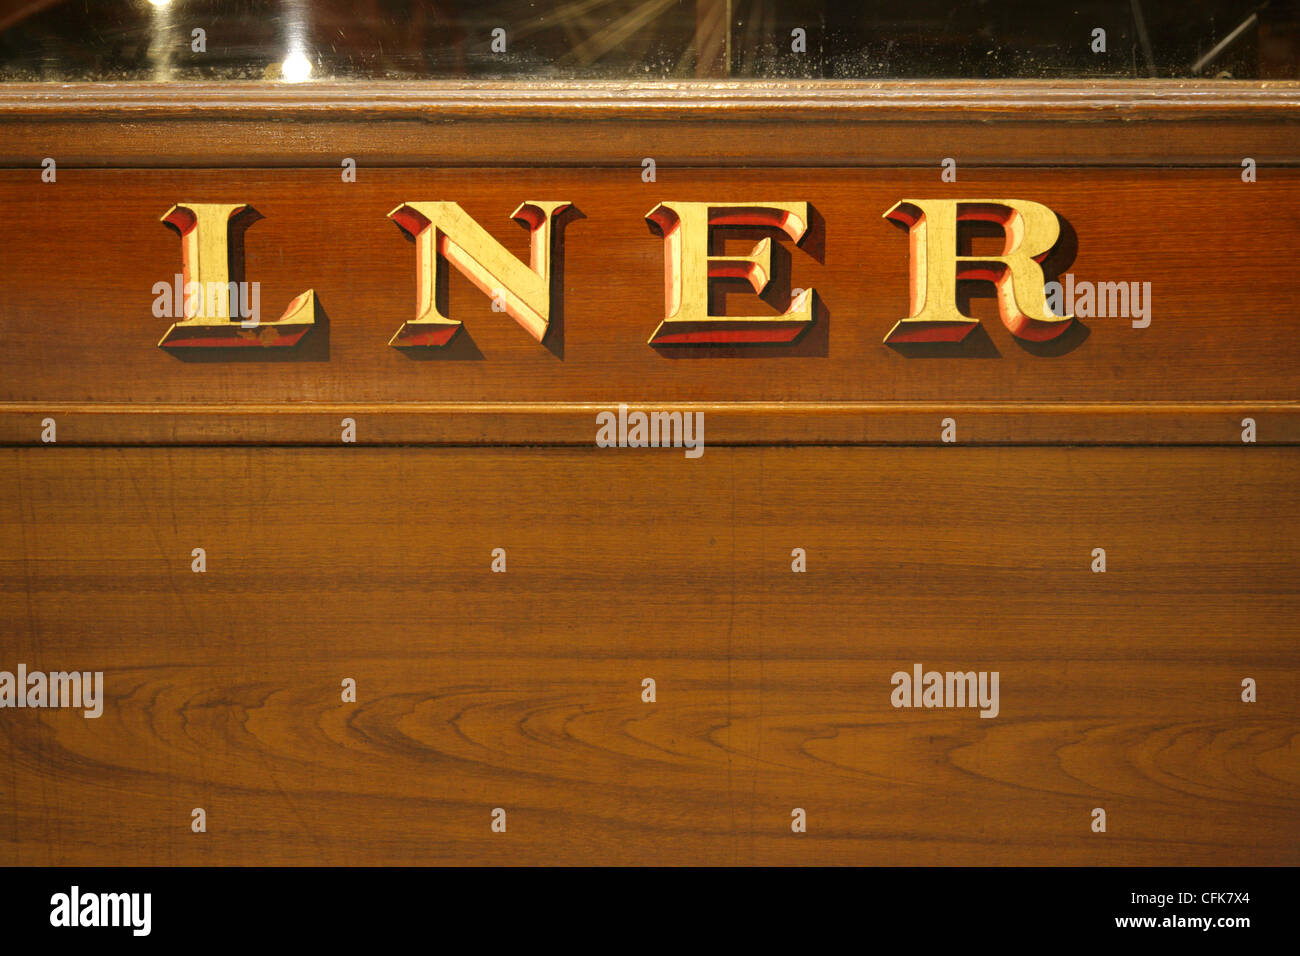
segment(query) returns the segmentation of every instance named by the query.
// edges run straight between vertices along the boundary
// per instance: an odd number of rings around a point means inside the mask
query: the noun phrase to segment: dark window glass
[[[0,80],[392,79],[546,79],[821,78],[826,79],[991,78],[1296,78],[1300,35],[1299,0],[1081,0],[1067,4],[1041,0],[855,0],[558,0],[318,0],[0,0]]]

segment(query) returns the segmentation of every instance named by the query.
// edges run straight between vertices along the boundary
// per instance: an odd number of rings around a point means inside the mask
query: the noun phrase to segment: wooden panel
[[[1300,505],[1296,449],[1065,448],[709,449],[704,456],[569,449],[0,449],[0,617],[7,622],[2,667],[104,669],[109,703],[98,721],[66,711],[9,710],[0,724],[7,771],[0,775],[0,863],[556,863],[1298,864],[1300,557],[1292,520]],[[889,675],[912,665],[1000,671],[1001,715],[891,708]],[[358,680],[360,703],[340,704],[339,681]],[[508,833],[489,833],[491,808],[508,809]],[[209,833],[190,833],[190,810],[207,808]],[[791,808],[808,810],[809,833],[790,833]],[[790,573],[791,548],[808,549],[808,573]],[[489,573],[491,548],[507,548],[508,572]],[[1108,810],[1109,833],[1090,833],[1089,812]],[[1089,572],[1092,548],[1107,548],[1108,573]],[[1240,680],[1258,680],[1259,703],[1240,702]],[[190,572],[191,548],[207,548],[207,574]],[[658,680],[658,703],[640,702],[641,678]]]
[[[1256,423],[1256,445],[1300,444],[1300,410],[1295,403],[1248,402],[1143,404],[1139,403],[1027,404],[1005,403],[737,403],[672,403],[671,410],[702,415],[705,445],[942,444],[943,422],[952,417],[960,444],[1242,445],[1243,421],[1248,417]],[[46,402],[0,406],[0,441],[24,445],[39,444],[48,417],[55,421],[58,443],[66,445],[339,445],[343,418],[356,422],[356,445],[593,445],[598,414],[612,406],[593,403],[516,403],[233,405],[148,405]]]
[[[124,85],[1,87],[0,101],[0,445],[40,444],[43,418],[58,419],[57,446],[0,448],[0,668],[105,670],[109,702],[97,721],[70,711],[4,710],[0,864],[543,863],[1300,864],[1298,449],[1300,422],[1291,257],[1300,239],[1300,84],[757,84]],[[1152,282],[1152,325],[1094,318],[1052,349],[1018,344],[979,295],[970,305],[984,326],[963,348],[930,355],[882,343],[908,306],[908,239],[881,214],[904,197],[1031,198],[1056,210],[1067,228],[1049,267],[1084,281]],[[811,202],[814,226],[800,247],[780,238],[773,302],[796,286],[818,290],[817,325],[792,347],[676,349],[645,344],[663,314],[663,244],[643,216],[666,200]],[[571,199],[581,213],[564,227],[555,329],[541,346],[456,273],[449,281],[448,311],[466,325],[456,346],[423,361],[385,344],[415,309],[415,251],[385,214],[401,201],[454,199],[520,256],[527,236],[506,217],[524,199]],[[299,350],[181,357],[155,347],[169,321],[152,316],[153,286],[181,269],[180,243],[158,218],[173,202],[246,201],[263,217],[243,237],[247,270],[271,315],[311,286],[326,317]],[[619,404],[704,412],[705,455],[593,448],[596,412]],[[1001,714],[890,707],[891,675],[919,663],[929,670],[998,670]],[[962,447],[931,448],[951,415]],[[342,417],[357,419],[357,446],[338,444]],[[492,807],[509,810],[508,833],[489,832]],[[747,312],[753,296],[727,291],[726,311]],[[791,808],[808,810],[809,833],[790,833]],[[343,677],[358,679],[359,703],[339,702]],[[1258,445],[1241,446],[1242,418],[1257,420]],[[793,547],[808,549],[808,573],[790,573]],[[1259,681],[1259,703],[1239,700],[1243,677]],[[1109,833],[1089,832],[1095,806],[1108,810]],[[747,249],[760,232],[738,230],[725,249]],[[340,181],[342,157],[359,160],[358,182]],[[958,182],[939,181],[943,156],[958,160]],[[196,806],[208,810],[209,833],[189,832]],[[57,183],[40,182],[43,157],[58,159]],[[640,701],[642,677],[658,680],[658,702]],[[508,572],[489,571],[494,547],[508,550]],[[641,182],[642,157],[657,159],[657,183]],[[1240,181],[1245,156],[1259,162],[1259,182]],[[207,549],[207,573],[189,570],[194,547]],[[1107,573],[1089,570],[1095,547],[1107,549]]]
[[[1169,168],[1211,164],[1233,168],[1247,155],[1266,165],[1296,165],[1300,86],[1296,81],[825,81],[761,82],[381,82],[293,85],[254,83],[5,84],[0,91],[0,164],[32,168],[50,154],[73,166],[300,166],[320,156],[350,155],[366,166],[457,166],[505,163],[636,169],[648,153],[664,166],[917,165],[932,168],[941,157],[957,154],[963,165],[1077,165],[1154,164]]]
[[[939,184],[937,169],[661,169],[658,183],[642,184],[638,170],[497,169],[492,171],[363,169],[357,184],[342,183],[332,159],[313,170],[69,170],[45,186],[30,172],[0,172],[0,247],[7,249],[0,293],[0,439],[36,441],[35,423],[52,410],[77,404],[130,403],[137,412],[172,405],[221,415],[220,407],[311,403],[347,407],[458,403],[579,404],[767,403],[781,406],[785,419],[750,405],[752,421],[717,440],[935,440],[934,410],[1001,403],[1057,407],[1063,418],[1038,435],[1014,425],[969,434],[970,440],[1239,441],[1242,414],[1282,419],[1260,431],[1263,441],[1295,441],[1300,357],[1290,310],[1290,253],[1300,239],[1295,219],[1279,212],[1300,205],[1300,177],[1290,170],[1270,171],[1256,184],[1242,184],[1236,170],[1067,169],[962,171],[958,184]],[[1019,342],[999,322],[992,298],[976,298],[970,308],[984,323],[960,348],[933,353],[895,350],[881,340],[908,308],[908,237],[880,214],[905,196],[1007,196],[1045,202],[1068,223],[1059,267],[1082,281],[1151,282],[1151,327],[1136,330],[1126,318],[1090,318],[1048,348]],[[761,198],[810,201],[816,212],[812,234],[778,255],[775,288],[815,287],[823,307],[814,327],[794,346],[653,348],[645,342],[663,315],[663,244],[643,218],[660,199],[743,201]],[[385,344],[415,309],[415,251],[385,214],[399,202],[419,198],[455,199],[521,256],[527,235],[506,216],[523,199],[570,198],[582,213],[564,229],[560,315],[545,345],[538,344],[457,273],[449,281],[448,312],[466,323],[453,347],[416,356]],[[180,269],[180,242],[158,219],[172,201],[248,201],[263,217],[244,236],[247,274],[262,284],[263,310],[276,315],[301,290],[314,287],[327,319],[297,349],[187,360],[155,346],[169,322],[152,317],[153,287]],[[391,441],[452,440],[468,429],[480,440],[517,440],[490,412],[459,432],[392,428]],[[926,404],[924,424],[863,424],[866,405]],[[214,440],[333,440],[334,422],[317,436],[218,426]],[[1136,415],[1130,428],[1105,406],[1160,403],[1155,420]],[[773,309],[752,295],[727,292],[727,312]],[[186,424],[157,417],[143,440],[166,441]],[[531,434],[532,440],[575,440],[568,419]],[[841,429],[812,422],[839,407],[857,420]],[[82,431],[85,441],[111,438],[100,425]],[[1213,415],[1212,424],[1178,425],[1200,415]],[[1070,426],[1070,414],[1093,422]]]

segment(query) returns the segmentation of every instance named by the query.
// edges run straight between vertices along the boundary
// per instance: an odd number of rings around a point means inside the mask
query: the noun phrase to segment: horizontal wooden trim
[[[35,167],[48,155],[67,166],[226,167],[242,165],[307,166],[348,155],[364,166],[507,164],[511,165],[636,166],[649,154],[662,166],[933,165],[943,156],[956,156],[960,165],[1236,165],[1244,155],[1263,165],[1300,165],[1300,82],[1085,81],[917,82],[755,81],[751,82],[321,83],[0,84],[0,166]]]
[[[947,417],[956,420],[958,445],[1241,445],[1242,419],[1255,419],[1258,445],[1300,445],[1300,403],[1087,403],[1065,404],[976,403],[667,403],[628,403],[630,410],[700,412],[705,416],[704,445],[940,445],[941,422]],[[618,402],[585,403],[416,403],[250,404],[0,403],[0,445],[40,445],[43,419],[54,418],[58,445],[339,445],[341,420],[351,417],[357,423],[356,445],[594,445],[596,413],[617,408]]]
[[[264,82],[73,83],[10,83],[0,85],[0,110],[21,115],[84,113],[88,118],[102,119],[104,112],[163,117],[192,117],[197,108],[205,119],[217,113],[238,115],[329,114],[348,111],[394,116],[431,114],[470,119],[535,117],[540,110],[633,117],[668,116],[676,118],[761,111],[764,115],[796,120],[813,113],[848,113],[926,122],[936,113],[1006,114],[1006,119],[1022,118],[1026,110],[1049,113],[1053,118],[1094,119],[1111,115],[1129,120],[1194,119],[1248,115],[1259,119],[1295,118],[1300,108],[1300,81],[1087,80],[1083,81],[901,81],[763,80],[691,81],[555,81],[491,82],[477,81],[272,83]]]

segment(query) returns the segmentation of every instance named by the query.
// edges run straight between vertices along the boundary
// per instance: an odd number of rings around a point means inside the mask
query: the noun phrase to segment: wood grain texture
[[[1067,448],[709,449],[703,457],[584,449],[76,449],[0,449],[0,616],[6,623],[1,667],[104,669],[110,703],[98,721],[63,711],[6,711],[0,725],[0,863],[497,863],[1292,864],[1299,862],[1300,564],[1293,519],[1300,502],[1295,449]],[[1001,671],[1001,716],[890,708],[890,673],[914,663]],[[339,703],[339,680],[357,678],[360,703]],[[790,833],[790,808],[808,809],[809,833]],[[808,574],[790,573],[790,548],[808,549]],[[1107,808],[1109,833],[1089,833],[1089,811]],[[491,548],[507,548],[508,573],[489,573]],[[1259,703],[1238,700],[1243,676],[1259,681]],[[490,810],[508,809],[508,833],[489,833]],[[205,806],[210,832],[190,833],[189,813]],[[658,679],[658,703],[639,701],[641,678]],[[1091,574],[1089,553],[1106,546],[1109,572]],[[208,573],[190,572],[190,549],[207,548]]]
[[[366,170],[350,185],[329,167],[291,171],[70,170],[43,187],[30,172],[0,171],[0,195],[9,213],[0,226],[7,261],[0,273],[0,402],[5,402],[2,439],[31,442],[45,405],[125,402],[142,410],[161,405],[312,405],[448,403],[585,404],[764,403],[965,405],[1002,402],[1029,406],[1143,403],[1232,405],[1232,415],[1190,440],[1239,440],[1239,405],[1296,406],[1300,367],[1293,317],[1290,258],[1300,226],[1282,211],[1300,206],[1300,176],[1280,169],[1247,186],[1235,170],[1005,169],[964,172],[956,184],[940,184],[933,169],[661,169],[658,183],[644,184],[635,171],[536,169],[453,170]],[[1081,282],[1151,282],[1152,326],[1135,330],[1127,318],[1089,318],[1048,349],[1012,338],[982,292],[969,307],[983,324],[958,350],[904,353],[881,340],[908,308],[908,237],[880,214],[904,196],[1017,197],[1046,203],[1069,223],[1060,266]],[[651,347],[645,342],[663,315],[663,244],[643,218],[660,199],[747,201],[763,197],[809,201],[817,213],[811,236],[778,252],[772,302],[794,286],[816,288],[822,312],[803,339],[787,347]],[[570,199],[582,214],[565,227],[556,326],[541,346],[456,272],[448,282],[448,313],[466,323],[452,347],[412,355],[385,343],[415,309],[415,252],[385,212],[413,198],[453,198],[520,256],[526,251],[526,233],[506,217],[522,199]],[[263,310],[276,315],[296,294],[313,287],[326,317],[295,350],[181,357],[155,346],[170,321],[152,316],[153,288],[180,270],[180,243],[157,219],[172,201],[250,202],[262,216],[244,235],[247,276],[261,283]],[[797,440],[809,431],[831,441],[859,440],[870,428],[827,429],[778,417],[729,439]],[[1057,440],[1180,441],[1149,422],[1128,432],[1062,428]],[[722,286],[723,311],[774,311],[772,304]],[[894,425],[882,432],[892,441],[933,441],[936,429],[929,419],[921,432]],[[1293,414],[1286,425],[1261,431],[1271,440],[1295,441]],[[727,247],[748,249],[760,231],[736,229]],[[480,440],[515,441],[509,431],[493,432],[488,414]],[[1018,440],[1010,426],[984,435],[989,440]],[[535,440],[571,440],[570,432],[542,433]],[[439,440],[399,430],[392,440]]]
[[[551,863],[1300,864],[1300,589],[1298,447],[1300,426],[1292,257],[1300,238],[1300,85],[1292,83],[797,83],[729,84],[128,85],[0,86],[0,445],[34,446],[46,416],[58,418],[58,445],[0,449],[0,668],[105,670],[109,703],[98,721],[70,711],[3,710],[0,730],[0,864]],[[983,297],[971,303],[984,328],[960,354],[906,355],[881,341],[907,309],[908,239],[880,215],[907,197],[1018,197],[1048,204],[1068,225],[1060,267],[1084,281],[1151,281],[1152,326],[1098,318],[1056,352],[1017,345]],[[643,219],[659,200],[764,200],[809,201],[817,214],[802,247],[780,242],[775,293],[813,286],[824,308],[807,337],[787,349],[663,350],[645,344],[663,314],[663,244]],[[399,201],[454,199],[519,256],[527,238],[507,217],[522,199],[570,199],[582,214],[565,226],[556,329],[541,347],[455,273],[447,306],[466,327],[450,352],[422,362],[385,344],[415,309],[415,251],[385,216]],[[154,346],[168,323],[152,316],[153,286],[181,269],[179,241],[157,218],[175,201],[249,202],[263,217],[244,234],[245,264],[271,314],[311,286],[327,318],[292,356],[185,361]],[[705,411],[705,455],[593,448],[594,411],[620,403]],[[892,709],[890,675],[920,661],[928,669],[999,670],[1002,711]],[[948,414],[957,417],[959,446],[929,447]],[[357,419],[358,446],[337,445],[339,418]],[[1256,418],[1259,445],[1241,445],[1241,418]],[[958,159],[958,183],[938,181],[943,156]],[[209,833],[190,833],[191,808],[208,810]],[[808,810],[809,833],[790,833],[791,808]],[[39,181],[43,157],[58,158],[58,184]],[[339,702],[343,677],[359,681],[359,703]],[[492,807],[509,811],[507,834],[489,832]],[[808,549],[809,573],[790,573],[793,547]],[[1259,703],[1240,702],[1242,677],[1259,681]],[[1089,832],[1095,806],[1107,808],[1109,833]],[[358,182],[340,182],[342,157],[358,159]],[[1260,163],[1258,183],[1240,182],[1244,156]],[[658,680],[658,702],[641,703],[641,678]],[[489,572],[494,547],[507,549],[508,573]],[[1107,548],[1108,573],[1089,571],[1094,547]],[[754,297],[727,292],[726,312],[744,311]],[[644,156],[657,159],[658,182],[640,182]],[[207,573],[189,570],[193,547],[208,552]]]
[[[1241,447],[1244,419],[1256,422],[1255,445],[1300,445],[1300,404],[1267,402],[1205,403],[903,403],[673,402],[670,410],[704,415],[707,445],[942,445],[943,421],[953,418],[961,445],[1215,445]],[[596,415],[614,406],[595,403],[419,403],[255,405],[88,403],[37,402],[0,404],[0,444],[41,445],[47,417],[56,421],[58,444],[100,446],[159,445],[292,445],[339,446],[343,418],[355,421],[357,445],[593,445]]]
[[[33,167],[47,154],[70,166],[301,166],[310,156],[348,155],[364,166],[524,165],[638,168],[642,157],[652,153],[662,166],[915,165],[933,168],[941,157],[957,154],[962,165],[1083,165],[1236,166],[1245,155],[1267,165],[1295,165],[1300,88],[1296,81],[786,81],[708,82],[392,82],[285,84],[247,83],[4,84],[0,91],[0,166]]]

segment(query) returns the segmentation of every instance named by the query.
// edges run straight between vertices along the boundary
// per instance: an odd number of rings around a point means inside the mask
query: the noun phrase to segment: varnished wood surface
[[[677,452],[580,449],[51,449],[0,449],[0,616],[5,622],[2,668],[104,669],[109,701],[99,721],[62,711],[7,710],[0,724],[0,863],[579,863],[1292,864],[1299,863],[1300,565],[1293,519],[1300,502],[1295,449],[1071,448],[712,449],[693,462]],[[983,721],[974,710],[893,710],[889,674],[913,664],[1001,672],[1001,716]],[[360,685],[357,705],[339,703],[339,681],[351,675]],[[808,573],[790,573],[790,548],[807,548]],[[190,833],[191,808],[208,810],[209,833]],[[791,808],[808,810],[809,833],[790,833]],[[507,548],[508,572],[489,573],[491,548]],[[1107,548],[1108,573],[1089,572],[1092,548]],[[190,572],[191,548],[207,548],[208,573]],[[1258,680],[1259,703],[1240,702],[1240,680]],[[507,833],[489,832],[491,808],[508,810]],[[658,703],[640,702],[641,678],[658,680]],[[1109,833],[1089,832],[1095,806],[1107,809]]]
[[[958,444],[1039,445],[1300,445],[1300,403],[1252,402],[1208,403],[851,403],[678,403],[632,406],[636,411],[699,413],[706,424],[704,439],[708,445],[940,445],[949,420]],[[356,445],[592,445],[598,430],[596,415],[616,409],[609,403],[520,403],[162,404],[33,402],[0,404],[0,444],[42,445],[47,421],[55,421],[57,444],[100,446],[163,445],[340,445],[344,419],[354,422]],[[1254,442],[1243,443],[1243,422],[1254,422]]]
[[[1300,237],[1296,83],[822,84],[359,86],[3,86],[0,107],[0,444],[37,446],[45,417],[58,420],[58,445],[0,448],[0,668],[105,670],[109,700],[98,721],[67,711],[4,710],[0,726],[0,864],[544,863],[1298,864],[1300,667],[1297,450],[1300,428],[1292,253]],[[1061,267],[1084,281],[1152,281],[1152,327],[1094,318],[1068,350],[1032,350],[1011,339],[985,297],[973,300],[983,330],[957,355],[902,354],[881,341],[907,309],[907,237],[880,216],[900,198],[1027,198],[1052,206],[1069,226]],[[802,247],[779,239],[775,292],[814,286],[824,307],[808,336],[788,349],[655,350],[645,342],[663,314],[663,245],[643,216],[661,200],[808,200],[816,215]],[[420,361],[385,344],[415,307],[414,250],[385,216],[399,201],[454,199],[519,256],[527,238],[506,216],[524,199],[570,199],[581,214],[565,226],[556,330],[541,347],[456,274],[447,298],[466,331],[450,353]],[[245,259],[268,318],[310,286],[327,316],[297,354],[184,361],[159,349],[152,286],[180,271],[180,242],[157,218],[175,201],[247,201],[263,217],[244,234]],[[592,448],[595,411],[619,404],[704,411],[705,455]],[[891,708],[889,675],[918,661],[928,669],[999,670],[1002,714]],[[957,447],[822,447],[934,445],[944,417],[957,419]],[[340,418],[357,420],[357,445],[338,445]],[[791,548],[808,549],[809,573],[790,573]],[[809,833],[790,833],[791,808],[807,809]],[[339,702],[342,678],[358,680],[359,703]],[[1259,681],[1259,702],[1240,702],[1242,677]],[[1259,445],[1240,444],[1244,417],[1256,419]],[[1259,162],[1259,182],[1240,182],[1241,158]],[[957,159],[958,182],[939,182],[939,161]],[[207,809],[208,833],[190,832],[192,808]],[[1089,571],[1094,547],[1107,548],[1108,573]],[[489,831],[492,808],[508,810],[507,833]],[[658,702],[640,701],[642,677],[658,680]],[[57,184],[39,181],[45,156],[58,160]],[[507,549],[508,572],[489,572],[494,547]],[[1095,806],[1107,809],[1109,832],[1090,832]],[[358,182],[341,182],[342,158],[358,160]],[[726,311],[744,312],[754,297],[730,292]],[[657,159],[657,183],[640,181],[643,157]],[[190,571],[192,548],[208,551],[207,573]]]
[[[0,90],[0,165],[30,168],[48,154],[74,166],[299,166],[308,157],[341,153],[369,166],[514,164],[638,168],[642,157],[653,154],[662,165],[934,165],[943,156],[957,156],[961,164],[1235,166],[1247,155],[1262,164],[1295,165],[1300,84],[1293,81],[813,81],[537,82],[316,83],[299,86],[263,83],[5,84]]]
[[[1300,82],[1289,80],[1156,79],[940,80],[714,79],[552,80],[340,80],[293,84],[273,81],[7,82],[0,90],[0,109],[21,116],[60,115],[89,119],[107,112],[153,119],[184,114],[192,110],[257,117],[290,113],[319,116],[340,110],[366,120],[395,114],[444,115],[475,122],[489,115],[496,118],[565,119],[583,113],[637,121],[657,115],[680,119],[706,113],[726,119],[755,116],[767,122],[789,121],[810,110],[840,119],[882,117],[920,124],[939,117],[981,117],[1024,122],[1028,111],[1040,111],[1047,120],[1095,120],[1115,113],[1131,120],[1275,120],[1289,117],[1300,105]]]
[[[1176,417],[1231,405],[1231,416],[1192,429],[1195,441],[1239,441],[1240,414],[1282,405],[1287,423],[1264,431],[1269,440],[1293,441],[1300,350],[1295,347],[1291,256],[1300,228],[1287,211],[1300,205],[1300,179],[1290,170],[1267,170],[1256,184],[1241,183],[1238,170],[1071,169],[959,171],[958,183],[943,184],[936,169],[660,169],[657,183],[642,183],[638,169],[360,170],[357,183],[343,183],[333,158],[319,168],[294,170],[66,170],[55,184],[41,184],[35,171],[0,172],[0,195],[8,212],[0,224],[0,396],[4,441],[32,442],[46,406],[126,403],[143,412],[160,406],[377,405],[399,413],[409,403],[642,404],[700,403],[1006,405],[1044,406],[1158,404],[1175,424],[1165,433],[1154,423],[1058,430],[1056,441],[1186,441]],[[1091,318],[1047,348],[1021,344],[1001,325],[990,297],[971,300],[982,325],[960,349],[899,351],[881,340],[908,309],[908,243],[905,233],[880,217],[895,201],[910,196],[1025,198],[1047,204],[1069,223],[1060,264],[1082,282],[1151,282],[1152,325],[1134,330],[1128,318]],[[776,257],[772,302],[793,286],[815,288],[822,306],[815,325],[794,346],[652,348],[645,342],[663,315],[663,243],[643,218],[660,199],[747,201],[765,198],[811,202],[815,226],[800,247],[785,241]],[[520,256],[527,234],[506,216],[523,199],[571,199],[581,213],[565,227],[555,327],[541,346],[456,272],[449,280],[448,313],[466,324],[452,347],[412,355],[385,344],[415,309],[415,251],[385,214],[400,201],[453,198]],[[170,321],[152,316],[153,286],[181,269],[180,242],[158,219],[171,202],[247,201],[263,216],[243,236],[248,277],[261,283],[263,312],[272,317],[303,289],[314,288],[325,318],[297,350],[179,357],[155,346]],[[761,419],[732,435],[730,439],[860,441],[872,428],[823,429],[809,417]],[[721,297],[729,314],[774,311],[773,304],[732,289]],[[896,422],[882,431],[892,441],[933,441],[938,421],[914,431]],[[478,440],[517,440],[487,416]],[[736,229],[726,248],[748,250],[759,233]],[[572,440],[568,424],[533,434],[533,440]],[[1015,442],[1017,426],[1010,424],[979,437]],[[226,424],[213,440],[241,441],[238,428]],[[392,440],[441,440],[408,428]],[[253,440],[276,441],[274,425]],[[290,428],[279,440],[302,441]]]

